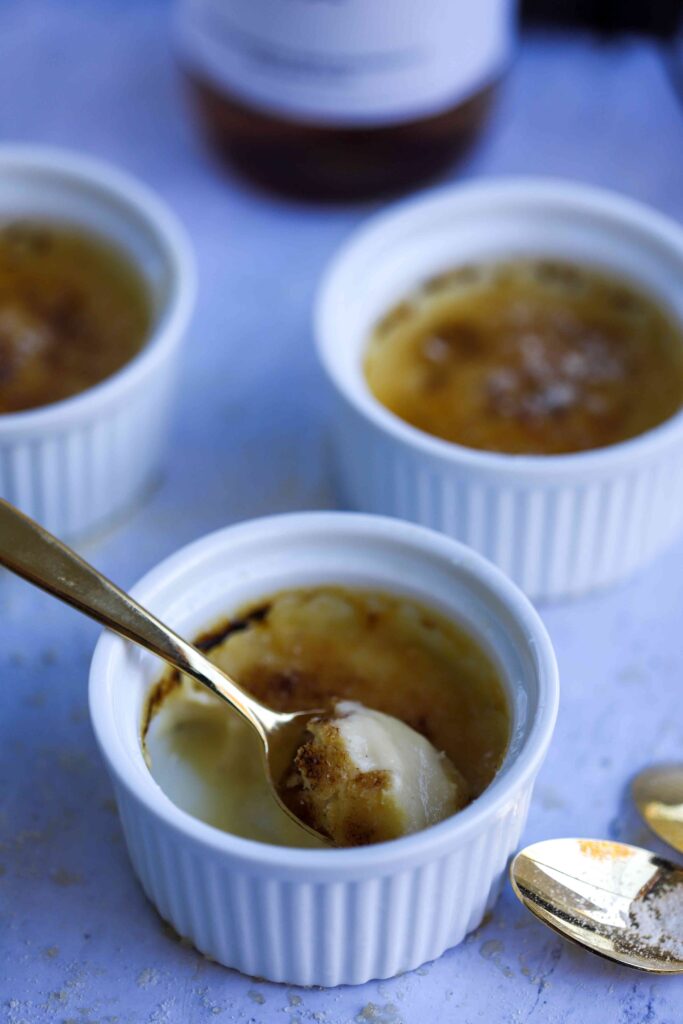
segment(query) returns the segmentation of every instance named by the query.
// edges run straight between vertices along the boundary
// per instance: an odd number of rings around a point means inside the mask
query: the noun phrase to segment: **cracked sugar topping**
[[[636,436],[674,415],[683,406],[683,330],[661,304],[633,284],[587,267],[545,260],[520,260],[513,262],[466,267],[430,279],[387,314],[374,329],[365,357],[365,375],[371,391],[382,404],[411,425],[443,439],[478,449],[523,454],[558,454],[602,447]]]

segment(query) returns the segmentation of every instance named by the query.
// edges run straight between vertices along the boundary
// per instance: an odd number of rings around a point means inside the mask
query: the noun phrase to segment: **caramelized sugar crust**
[[[152,312],[149,291],[137,268],[110,243],[73,226],[20,219],[0,226],[0,414],[43,406],[77,394],[116,372],[140,350],[150,330]]]
[[[247,608],[198,639],[212,660],[266,704],[281,710],[329,707],[336,700],[356,701],[405,722],[447,755],[464,780],[465,799],[476,797],[492,780],[502,762],[510,736],[510,707],[497,667],[475,639],[434,610],[411,599],[370,591],[323,586],[281,592]],[[257,743],[248,726],[226,706],[188,680],[168,673],[151,692],[143,732],[150,771],[168,795],[187,811],[227,831],[270,842],[301,846],[301,836],[281,810],[278,822],[271,820],[276,807],[267,791]],[[358,835],[348,837],[350,842],[365,842],[373,830],[358,822]],[[389,794],[382,771],[373,780],[377,795]],[[319,770],[332,772],[329,762]]]
[[[317,708],[336,700],[354,700],[399,719],[426,737],[438,750],[443,750],[466,779],[475,796],[489,784],[498,769],[509,738],[509,709],[497,670],[478,642],[438,613],[411,600],[380,593],[331,587],[284,591],[269,601],[265,615],[262,604],[238,614],[239,629],[211,648],[211,658],[263,702],[281,711]]]
[[[289,801],[295,812],[328,835],[338,837],[337,845],[361,845],[377,840],[377,821],[381,818],[384,834],[380,839],[393,838],[402,834],[402,822],[390,799],[391,776],[388,771],[378,770],[358,772],[351,763],[337,726],[329,720],[314,724],[314,735],[298,750],[294,764],[293,791],[297,796]],[[309,792],[314,792],[316,809],[322,808],[321,820],[317,821],[311,812]],[[343,807],[338,808],[340,793],[343,794]],[[307,785],[302,793],[300,787],[301,778]],[[384,821],[388,814],[389,822]]]
[[[466,266],[430,279],[393,309],[376,326],[368,344],[364,366],[367,383],[377,399],[400,418],[429,434],[475,449],[522,454],[560,454],[604,447],[641,434],[673,416],[683,405],[683,329],[656,300],[631,283],[587,267],[549,260],[519,260],[498,264]]]

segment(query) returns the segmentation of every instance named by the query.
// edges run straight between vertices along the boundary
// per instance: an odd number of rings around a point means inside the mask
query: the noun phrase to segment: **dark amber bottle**
[[[181,58],[202,125],[218,152],[258,183],[290,194],[319,199],[359,198],[405,189],[433,177],[466,151],[482,128],[497,84],[509,58],[514,32],[514,0],[342,0],[179,0],[178,35]]]

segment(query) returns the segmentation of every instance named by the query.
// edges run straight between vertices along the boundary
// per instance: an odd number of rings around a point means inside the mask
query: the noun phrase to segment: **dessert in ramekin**
[[[134,595],[185,636],[196,636],[225,616],[268,595],[293,588],[335,586],[382,592],[417,601],[453,622],[479,643],[499,672],[511,713],[510,741],[496,776],[467,807],[437,824],[399,839],[343,849],[304,849],[248,839],[216,828],[179,808],[154,780],[145,759],[142,736],[148,712],[148,698],[162,671],[157,660],[109,633],[98,642],[91,669],[90,706],[96,737],[111,774],[131,860],[144,889],[161,914],[204,953],[245,973],[294,984],[338,985],[394,975],[440,955],[474,929],[497,895],[508,858],[519,842],[535,778],[551,738],[558,702],[557,666],[547,633],[530,603],[495,567],[449,538],[398,520],[341,513],[306,513],[254,521],[214,533],[170,557],[136,586]]]
[[[17,401],[0,414],[0,494],[54,532],[64,536],[80,535],[106,523],[131,505],[140,496],[158,468],[167,425],[180,350],[194,302],[195,286],[194,264],[189,244],[176,218],[151,191],[123,173],[93,159],[45,147],[4,145],[0,147],[0,225],[29,225],[20,244],[43,245],[46,231],[55,230],[50,243],[63,243],[62,259],[76,246],[68,273],[75,274],[82,259],[101,260],[105,274],[109,258],[113,274],[125,276],[125,263],[130,264],[130,281],[125,281],[120,300],[137,299],[135,276],[146,290],[149,309],[142,310],[132,329],[145,332],[142,338],[132,338],[126,359],[105,366],[80,388],[62,379],[50,395],[49,372],[65,377],[65,366],[57,351],[72,330],[80,330],[83,312],[67,293],[62,303],[55,289],[53,366],[42,367],[41,387],[27,388],[27,408]],[[4,308],[5,341],[40,347],[44,323],[30,321],[23,306]],[[82,345],[91,343],[93,335],[82,331]],[[41,393],[49,404],[40,404]]]
[[[397,838],[443,820],[471,802],[487,788],[502,764],[510,739],[510,703],[497,666],[476,639],[432,607],[405,595],[325,583],[264,593],[193,640],[211,660],[266,706],[281,712],[318,711],[301,738],[296,756],[280,780],[280,795],[286,805],[336,846],[360,845]],[[237,714],[226,714],[225,703],[192,680],[169,669],[151,692],[143,732],[146,760],[155,779],[176,804],[203,821],[245,838],[291,846],[309,845],[308,838],[273,799],[262,770],[260,745],[253,729]]]
[[[360,230],[338,254],[321,285],[316,313],[317,348],[334,393],[333,442],[342,493],[354,508],[414,520],[460,539],[493,560],[534,599],[575,595],[618,580],[645,563],[670,542],[683,523],[683,414],[678,393],[662,397],[662,410],[607,422],[623,395],[609,378],[622,371],[609,335],[613,325],[582,339],[582,349],[543,346],[532,317],[524,356],[484,377],[489,404],[500,421],[517,417],[518,431],[501,432],[468,419],[471,395],[463,394],[463,415],[439,435],[448,403],[436,389],[415,412],[405,389],[384,389],[389,397],[381,402],[381,359],[368,366],[371,339],[378,326],[403,301],[457,281],[459,272],[527,264],[575,276],[574,285],[594,274],[603,293],[641,304],[648,317],[657,303],[679,347],[683,317],[683,230],[666,218],[630,200],[585,186],[548,180],[486,181],[443,190],[398,205]],[[470,358],[478,387],[483,365],[469,326],[460,335],[427,337],[425,372],[436,378],[450,359]],[[656,380],[674,383],[681,353],[670,349],[672,372],[663,364],[650,382],[633,363],[629,385],[633,413]],[[523,449],[531,436],[526,427],[544,403],[560,425],[545,442]],[[573,395],[581,395],[604,426],[586,434],[583,418],[571,416]],[[544,378],[540,372],[555,371],[562,360],[561,374]],[[513,324],[513,343],[520,340],[519,324]]]

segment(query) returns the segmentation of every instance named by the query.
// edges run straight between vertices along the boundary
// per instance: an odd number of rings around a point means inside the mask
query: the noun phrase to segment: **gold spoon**
[[[683,763],[669,763],[653,766],[639,773],[632,782],[632,792],[635,803],[642,817],[655,834],[679,852],[683,852]]]
[[[59,540],[4,500],[0,499],[0,564],[126,638],[135,642],[208,688],[232,707],[251,725],[260,738],[265,759],[265,768],[272,792],[279,805],[303,830],[321,840],[325,839],[300,819],[281,799],[278,786],[288,770],[311,717],[322,714],[320,710],[280,713],[262,704],[247,693],[197,649],[172,631]]]
[[[544,923],[584,948],[616,962],[654,973],[683,973],[683,869],[643,849],[615,842],[579,839],[555,839],[534,844],[521,851],[513,860],[510,871],[513,890],[522,903]]]

